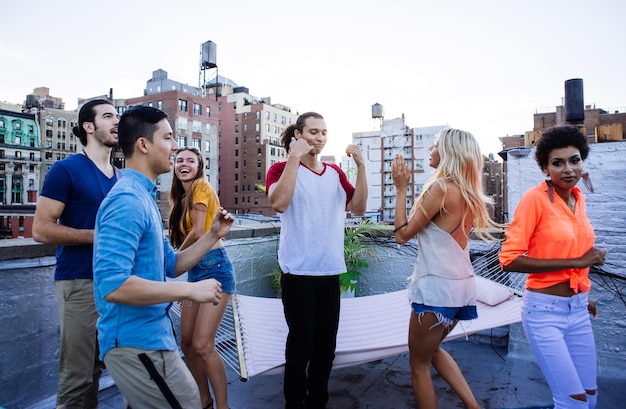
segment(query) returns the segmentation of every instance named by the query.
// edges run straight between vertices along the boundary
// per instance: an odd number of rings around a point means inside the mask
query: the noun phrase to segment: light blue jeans
[[[522,322],[529,342],[552,393],[555,409],[594,408],[597,397],[597,389],[596,378],[597,368],[595,343],[588,308],[588,293],[580,293],[570,297],[563,297],[528,291],[524,292],[522,308]],[[586,395],[587,402],[573,399],[570,395],[584,394],[586,390],[596,390],[596,395]]]

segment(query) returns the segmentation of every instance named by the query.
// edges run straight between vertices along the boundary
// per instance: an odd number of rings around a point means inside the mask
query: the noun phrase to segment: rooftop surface
[[[476,342],[471,340],[460,339],[443,343],[444,348],[455,358],[482,408],[486,409],[537,408],[551,407],[551,394],[538,366],[533,362],[508,357],[506,348]],[[407,353],[394,357],[333,371],[329,383],[330,399],[326,409],[395,409],[416,408],[411,386],[410,371]],[[282,375],[255,376],[244,382],[240,381],[237,374],[228,367],[229,402],[232,409],[273,409],[285,407],[282,392]],[[626,386],[626,372],[618,379],[599,376],[598,408],[615,409],[625,407],[622,396]],[[463,406],[457,397],[437,374],[432,373],[440,409],[462,408]],[[115,385],[101,391],[100,409],[123,409],[123,400]]]

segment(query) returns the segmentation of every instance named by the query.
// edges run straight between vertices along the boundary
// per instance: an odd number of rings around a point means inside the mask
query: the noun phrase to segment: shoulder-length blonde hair
[[[435,184],[439,184],[444,192],[444,196],[441,206],[441,211],[446,211],[444,205],[446,194],[446,182],[451,182],[458,186],[466,205],[462,218],[463,225],[469,212],[473,215],[473,225],[478,236],[484,240],[499,240],[487,230],[491,227],[504,227],[492,221],[485,205],[494,203],[492,199],[483,193],[482,178],[483,159],[478,142],[471,133],[453,128],[448,128],[441,131],[438,137],[438,150],[440,158],[440,162],[433,175],[426,184],[411,209],[410,218],[421,207],[424,200],[424,193]]]

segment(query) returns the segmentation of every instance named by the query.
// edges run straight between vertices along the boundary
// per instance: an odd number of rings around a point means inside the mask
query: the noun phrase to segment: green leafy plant
[[[386,225],[374,223],[370,221],[366,220],[355,226],[347,227],[344,236],[344,255],[347,271],[340,275],[340,288],[341,292],[360,291],[360,288],[357,284],[357,280],[363,275],[363,269],[370,267],[367,258],[368,256],[377,260],[379,259],[373,249],[366,245],[367,238],[376,237],[386,234],[390,227]]]
[[[276,266],[272,271],[272,280],[270,284],[270,287],[275,290],[278,298],[282,297],[281,296],[281,280],[282,272],[279,266]]]

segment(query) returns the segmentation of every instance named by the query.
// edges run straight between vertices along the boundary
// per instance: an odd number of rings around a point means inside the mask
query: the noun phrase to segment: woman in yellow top
[[[552,393],[555,409],[570,408],[595,408],[597,399],[595,343],[589,313],[596,315],[596,304],[587,298],[591,283],[588,277],[589,266],[604,264],[606,251],[594,247],[595,235],[586,214],[584,197],[576,185],[582,176],[583,162],[590,153],[586,137],[573,126],[564,126],[547,129],[537,143],[535,157],[538,164],[547,177],[546,181],[526,192],[517,207],[499,257],[503,270],[528,273],[522,308],[522,321],[527,337]]]
[[[203,408],[208,409],[213,408],[213,402],[207,382],[213,390],[217,409],[228,408],[227,383],[225,366],[221,357],[215,348],[215,338],[230,297],[235,291],[235,280],[234,271],[221,240],[210,250],[197,265],[188,271],[188,281],[192,282],[213,278],[222,284],[223,295],[219,305],[194,303],[186,300],[182,303],[181,330],[182,335],[181,346],[184,353],[186,362],[198,385]],[[197,148],[184,147],[178,150],[175,157],[174,173],[170,193],[169,237],[172,245],[179,250],[185,249],[210,229],[212,220],[220,205],[218,197],[210,183],[206,180],[202,155]]]

